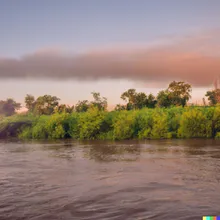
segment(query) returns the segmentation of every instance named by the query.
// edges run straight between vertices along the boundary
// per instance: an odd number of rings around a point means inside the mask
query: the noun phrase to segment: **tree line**
[[[124,105],[120,104],[116,105],[114,111],[131,110],[135,110],[145,108],[156,108],[154,107],[167,108],[173,106],[180,106],[185,107],[191,97],[192,87],[190,84],[180,81],[179,82],[173,81],[168,86],[168,88],[159,92],[156,97],[152,94],[148,95],[142,92],[138,92],[134,89],[130,89],[121,94],[121,98],[125,103]],[[90,109],[94,107],[101,111],[106,111],[108,103],[107,102],[107,98],[101,97],[100,93],[96,92],[92,92],[93,100],[91,101],[85,100],[79,101],[75,106],[71,106],[63,104],[59,104],[60,99],[58,97],[49,95],[40,96],[36,98],[32,95],[28,94],[25,98],[25,106],[29,113],[36,115],[50,115],[54,113],[60,113],[65,112],[69,113],[76,112],[86,112]],[[22,105],[10,98],[4,101],[0,101],[0,115],[10,116],[16,113],[16,111],[20,109]],[[220,103],[220,89],[213,89],[215,90],[208,91],[205,95],[208,99],[210,105],[212,106]]]

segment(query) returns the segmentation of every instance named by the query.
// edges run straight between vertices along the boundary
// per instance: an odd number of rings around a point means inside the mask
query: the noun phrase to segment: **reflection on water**
[[[88,159],[93,159],[98,162],[102,162],[121,161],[135,161],[139,159],[141,153],[141,149],[139,145],[120,145],[122,144],[114,145],[108,145],[102,144],[104,145],[98,145],[94,144],[90,146],[88,147],[90,148],[84,148],[84,156],[90,158]]]
[[[134,141],[112,142],[103,141],[75,142],[68,141],[46,142],[0,142],[0,149],[0,219],[12,220],[17,219],[32,219],[37,220],[46,219],[123,219],[200,219],[204,215],[220,215],[219,205],[220,201],[220,142],[215,140],[193,140]]]

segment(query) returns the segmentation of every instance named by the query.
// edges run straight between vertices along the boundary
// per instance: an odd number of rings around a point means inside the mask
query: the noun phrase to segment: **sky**
[[[204,96],[206,91],[213,88],[213,81],[220,76],[220,0],[186,0],[182,1],[170,0],[92,0],[40,0],[36,1],[24,0],[0,0],[0,100],[10,97],[23,104],[26,93],[36,96],[47,94],[55,95],[61,98],[61,103],[74,104],[79,100],[92,99],[91,92],[95,91],[108,98],[109,106],[124,102],[120,101],[120,95],[129,88],[134,88],[138,91],[157,94],[159,90],[165,89],[172,80],[183,80],[193,85],[193,102],[200,102]]]

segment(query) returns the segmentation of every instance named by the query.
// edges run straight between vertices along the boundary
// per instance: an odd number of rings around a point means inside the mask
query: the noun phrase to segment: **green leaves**
[[[79,115],[78,125],[79,129],[79,138],[81,139],[85,139],[92,140],[97,138],[97,137],[101,132],[101,130],[100,129],[103,123],[103,119],[104,119],[106,113],[103,111],[99,111],[98,108],[94,108],[96,107],[92,108],[91,108],[86,112]]]
[[[207,118],[207,114],[205,114],[198,108],[194,108],[192,109],[187,110],[189,111],[184,112],[181,118],[180,123],[180,127],[178,131],[178,133],[179,137],[190,138],[200,138],[211,137],[212,135],[212,121]]]
[[[191,91],[192,93],[191,85],[183,82],[178,82],[175,81],[171,82],[166,90],[162,91],[159,92],[157,98],[158,106],[161,107],[178,106],[182,106],[184,107],[189,99],[191,98]]]
[[[18,110],[21,108],[21,104],[19,103],[18,103],[12,99],[10,98],[8,98],[8,99],[4,101],[0,101],[0,115],[9,116],[13,115],[17,112],[15,111]]]
[[[117,116],[114,121],[113,126],[113,139],[118,140],[122,140],[129,139],[133,138],[135,131],[135,117],[136,111],[129,112],[127,111],[121,111]]]
[[[38,116],[29,114],[30,115],[16,115],[8,117],[4,117],[0,122],[0,137],[4,138],[11,137],[18,137],[24,139],[59,139],[68,138],[86,140],[96,140],[94,139],[111,140],[140,139],[153,139],[176,138],[201,138],[220,137],[220,106],[214,107],[188,107],[158,108],[153,109],[147,108],[130,111],[125,110],[108,112],[104,111],[100,111],[97,107],[90,108],[87,112],[79,113],[74,112],[70,113],[65,112],[61,113],[56,113],[49,116],[45,115]]]

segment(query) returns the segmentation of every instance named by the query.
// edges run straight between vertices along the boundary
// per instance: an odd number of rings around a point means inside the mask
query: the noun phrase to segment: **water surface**
[[[15,142],[0,142],[0,220],[43,220],[78,219],[87,220],[108,219],[117,220],[144,219],[183,220],[190,219],[199,220],[204,215],[220,215],[220,141],[208,140],[168,140],[164,141],[138,141],[116,142],[33,142],[29,143]]]

